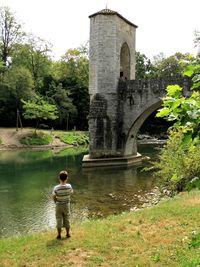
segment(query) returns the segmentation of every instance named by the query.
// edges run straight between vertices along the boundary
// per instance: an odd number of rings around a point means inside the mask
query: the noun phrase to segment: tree
[[[176,53],[173,55],[169,57],[164,57],[166,56],[162,53],[157,54],[159,55],[154,56],[152,61],[145,56],[146,55],[139,53],[141,52],[136,52],[136,79],[162,77],[181,76],[185,66],[182,61],[188,62],[189,60],[190,62],[194,60],[194,56],[188,53],[183,54],[181,53]]]
[[[18,66],[20,67],[13,67],[8,70],[4,75],[4,80],[11,89],[13,94],[15,97],[17,105],[19,105],[21,99],[27,100],[31,99],[34,95],[35,94],[33,89],[34,87],[34,83],[31,74],[28,69],[27,69],[22,66]]]
[[[42,97],[38,96],[36,96],[34,100],[27,100],[29,101],[22,100],[24,112],[23,113],[24,118],[27,119],[36,120],[37,122],[35,130],[37,129],[38,124],[40,120],[54,120],[58,118],[57,113],[57,109],[55,105],[50,104],[43,99]]]
[[[87,47],[82,46],[82,47],[75,49],[69,49],[61,59],[61,60],[54,65],[54,72],[53,70],[54,76],[58,83],[62,83],[63,88],[65,88],[70,92],[70,96],[73,100],[73,104],[77,110],[77,116],[75,122],[76,127],[79,129],[88,129],[87,118],[89,111],[89,95],[88,91],[89,69],[88,51]]]
[[[165,58],[165,57],[162,53],[157,56],[154,57],[153,66],[154,64],[154,71],[153,76],[156,77],[166,77],[177,76],[181,76],[184,69],[184,65],[180,63],[182,62],[180,61],[190,61],[194,60],[194,57],[188,53],[183,54],[181,53],[176,53],[173,55],[169,57]]]
[[[82,87],[88,87],[89,73],[89,66],[88,51],[88,47],[86,46],[81,46],[81,47],[73,49],[68,49],[66,53],[61,57],[61,59],[58,70],[58,76],[60,80],[71,78],[73,82],[74,81]]]
[[[1,77],[0,82],[0,115],[1,125],[6,125],[10,126],[15,124],[17,108],[19,110],[23,109],[22,108],[21,99],[28,100],[32,99],[34,97],[35,93],[33,88],[34,86],[33,80],[31,75],[29,71],[25,68],[21,66],[21,67],[16,68],[16,67],[11,68],[5,71]]]
[[[7,65],[8,61],[8,59],[11,55],[14,45],[21,42],[24,35],[24,33],[20,24],[17,20],[14,15],[8,7],[0,7],[0,54],[1,58],[4,63],[5,67]]]
[[[59,117],[59,124],[61,127],[64,123],[65,125],[65,129],[67,130],[69,129],[69,125],[70,123],[72,127],[73,125],[73,119],[77,114],[77,110],[75,106],[73,105],[72,100],[70,97],[70,93],[67,89],[63,88],[61,83],[56,86],[55,82],[52,82],[50,85],[49,89],[47,92],[47,94],[49,101],[56,105],[58,111]]]
[[[136,79],[141,79],[146,78],[150,76],[151,76],[152,71],[154,71],[152,63],[151,63],[150,59],[148,59],[145,55],[140,53],[141,52],[136,52]]]
[[[45,77],[50,75],[52,62],[50,58],[49,52],[51,52],[51,44],[40,38],[32,35],[29,35],[27,40],[25,44],[16,44],[12,56],[12,65],[19,66],[23,65],[25,67],[30,71],[33,77],[34,81],[35,88],[38,92],[43,93],[40,91],[45,91],[44,87],[43,89],[44,83],[44,79]]]
[[[5,66],[4,67],[4,63],[0,58],[0,75],[4,72]]]

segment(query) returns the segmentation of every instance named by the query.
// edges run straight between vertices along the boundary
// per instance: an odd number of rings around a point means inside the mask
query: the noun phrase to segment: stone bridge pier
[[[186,92],[190,85],[190,80],[180,77],[171,77],[163,79],[155,79],[135,80],[135,36],[137,26],[126,19],[116,12],[108,9],[105,9],[90,16],[90,46],[89,55],[90,59],[89,78],[90,108],[89,117],[88,116],[90,140],[89,154],[84,157],[82,163],[83,167],[125,165],[134,164],[142,161],[142,157],[137,152],[137,146],[136,139],[137,133],[143,123],[149,115],[160,107],[162,102],[161,99],[165,94],[166,87],[171,84],[178,84],[183,87]]]

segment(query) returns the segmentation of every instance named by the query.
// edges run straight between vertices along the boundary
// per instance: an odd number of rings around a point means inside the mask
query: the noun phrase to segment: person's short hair
[[[67,180],[68,179],[68,175],[67,171],[60,171],[59,176],[60,180],[63,181]]]

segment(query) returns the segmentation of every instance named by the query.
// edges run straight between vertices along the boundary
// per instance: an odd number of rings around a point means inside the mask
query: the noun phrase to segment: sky
[[[40,37],[52,43],[53,47],[53,55],[56,60],[70,48],[76,48],[86,43],[89,39],[89,25],[90,21],[88,16],[107,7],[108,8],[117,12],[130,21],[138,26],[136,33],[136,50],[144,54],[150,59],[162,52],[165,56],[169,56],[179,52],[184,53],[188,52],[196,55],[198,49],[194,47],[194,34],[195,30],[200,31],[200,19],[199,15],[200,7],[200,0],[132,0],[0,0],[0,6],[7,6],[11,8],[11,11],[15,13],[15,17],[21,22],[26,32],[31,32],[35,35]]]

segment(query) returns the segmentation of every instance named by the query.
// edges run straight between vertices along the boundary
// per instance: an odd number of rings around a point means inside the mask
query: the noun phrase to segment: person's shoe
[[[66,238],[70,238],[72,236],[70,234],[66,234]]]
[[[61,235],[57,235],[56,239],[60,240],[61,239]]]

